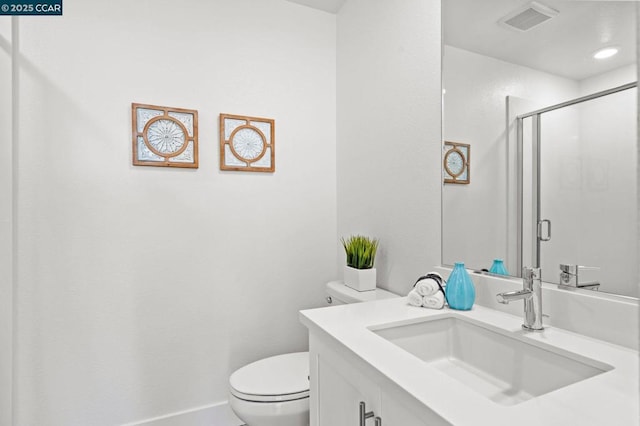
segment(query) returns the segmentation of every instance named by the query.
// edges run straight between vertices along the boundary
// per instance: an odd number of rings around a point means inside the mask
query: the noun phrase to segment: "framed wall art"
[[[220,170],[259,172],[275,172],[275,121],[271,119],[227,114],[220,114]]]
[[[470,184],[470,145],[468,144],[446,141],[444,143],[443,172],[444,176],[444,183],[463,184]]]
[[[132,103],[132,130],[133,164],[137,166],[146,166],[192,168],[198,168],[198,114],[196,110]]]

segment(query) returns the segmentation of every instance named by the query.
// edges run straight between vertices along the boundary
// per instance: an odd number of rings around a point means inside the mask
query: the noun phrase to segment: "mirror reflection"
[[[507,0],[443,0],[443,26],[444,36],[443,79],[444,141],[468,144],[473,154],[468,167],[471,178],[468,184],[443,184],[443,265],[463,260],[470,269],[489,269],[495,259],[502,259],[509,274],[518,276],[522,266],[540,265],[544,281],[561,284],[561,265],[578,266],[580,284],[599,284],[585,288],[637,297],[637,208],[636,87],[533,115],[533,112],[631,83],[636,81],[634,3],[610,1],[556,1],[530,2]],[[593,57],[601,48],[616,48],[617,54],[603,59]],[[518,117],[522,118],[520,138],[518,143]]]

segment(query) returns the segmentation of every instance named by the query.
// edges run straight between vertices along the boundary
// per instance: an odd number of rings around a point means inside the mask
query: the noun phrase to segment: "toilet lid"
[[[309,393],[309,352],[304,352],[285,354],[259,360],[239,369],[230,376],[231,393],[238,398],[250,401],[288,401],[308,397]]]

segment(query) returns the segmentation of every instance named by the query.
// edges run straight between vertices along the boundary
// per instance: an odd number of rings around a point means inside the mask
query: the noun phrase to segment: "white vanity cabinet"
[[[311,422],[312,425],[353,426],[359,425],[360,407],[360,402],[364,403],[367,412],[371,411],[377,415],[380,411],[380,399],[379,390],[375,383],[363,377],[353,370],[351,374],[346,375],[343,369],[337,368],[323,356],[318,356],[316,360],[318,364],[317,376],[318,384],[316,422]],[[372,417],[366,424],[374,425]]]
[[[470,311],[434,310],[410,307],[403,298],[300,311],[300,319],[309,331],[310,371],[310,426],[376,426],[376,417],[380,426],[475,426],[479,424],[497,426],[581,425],[588,426],[637,424],[640,413],[638,352],[550,326],[540,333],[522,331],[522,318],[479,306]],[[366,411],[374,415],[361,422],[359,412],[360,401],[365,403]]]
[[[360,426],[360,403],[364,402],[366,411],[374,414],[363,422],[367,426],[437,426],[449,424],[387,379],[379,372],[337,342],[310,332],[311,387],[310,404],[310,426]]]

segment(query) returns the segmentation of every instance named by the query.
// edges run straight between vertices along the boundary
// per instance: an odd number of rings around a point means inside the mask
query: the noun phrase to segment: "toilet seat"
[[[260,395],[246,394],[239,392],[231,387],[230,393],[235,397],[242,400],[250,402],[285,402],[292,401],[309,397],[309,391],[291,394],[283,395],[274,395],[270,396]]]
[[[235,397],[242,400],[253,402],[281,402],[298,400],[309,397],[309,352],[300,352],[285,354],[259,360],[239,369],[230,376],[230,393]]]

